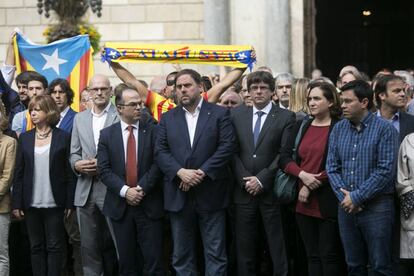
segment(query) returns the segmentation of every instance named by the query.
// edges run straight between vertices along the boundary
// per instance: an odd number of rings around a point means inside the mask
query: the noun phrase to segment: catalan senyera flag
[[[244,68],[249,67],[251,70],[253,64],[256,60],[252,56],[253,47],[248,45],[221,45],[181,44],[148,44],[126,43],[106,43],[102,55],[102,61],[122,62],[161,63],[202,64],[220,66],[228,66],[240,68]]]
[[[88,35],[81,35],[56,41],[52,43],[43,45],[33,43],[19,32],[17,32],[14,38],[14,47],[17,73],[24,71],[31,70],[36,71],[46,77],[49,83],[56,78],[60,78],[67,79],[74,92],[74,98],[72,107],[75,111],[79,111],[80,97],[80,92],[85,89],[94,72],[92,56],[93,50],[91,47]]]

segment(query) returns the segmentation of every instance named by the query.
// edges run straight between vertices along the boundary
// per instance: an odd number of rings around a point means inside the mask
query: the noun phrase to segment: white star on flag
[[[241,60],[242,59],[246,59],[246,57],[245,53],[241,53],[241,55],[240,53],[238,59]]]
[[[117,52],[115,51],[111,51],[109,54],[109,56],[113,57],[111,58],[116,58],[117,54]]]
[[[51,68],[55,71],[58,76],[60,74],[59,67],[60,64],[63,64],[67,62],[67,60],[61,59],[58,56],[58,49],[55,49],[55,50],[52,55],[47,55],[43,53],[41,53],[41,54],[46,61],[45,65],[43,66],[42,70],[45,70]]]

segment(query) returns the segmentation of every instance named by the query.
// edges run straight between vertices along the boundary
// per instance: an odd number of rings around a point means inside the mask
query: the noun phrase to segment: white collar
[[[183,107],[183,109],[185,112],[190,114],[193,115],[201,110],[201,107],[203,102],[203,98],[201,96],[201,98],[194,112],[195,113],[190,113],[187,109]]]
[[[134,124],[129,124],[125,123],[121,118],[120,122],[122,131],[126,130],[130,125],[137,129],[139,128],[139,121],[138,121]]]
[[[60,113],[60,117],[63,118],[64,118],[69,110],[70,106],[68,106]]]
[[[92,115],[96,117],[100,117],[104,115],[104,114],[108,112],[111,106],[111,102],[108,103],[108,104],[102,112],[98,114],[94,112],[94,108],[92,106],[91,111]]]
[[[260,110],[258,109],[253,105],[253,115],[255,115],[257,111],[261,111],[265,113],[265,114],[269,114],[269,113],[271,110],[272,106],[272,102],[270,101],[264,108]]]

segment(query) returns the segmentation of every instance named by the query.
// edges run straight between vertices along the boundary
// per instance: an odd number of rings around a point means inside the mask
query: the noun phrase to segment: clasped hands
[[[187,192],[191,187],[195,187],[196,186],[202,182],[205,176],[205,173],[200,169],[194,170],[196,169],[187,169],[181,168],[177,173],[177,175],[181,180],[179,187],[179,189],[185,192]]]
[[[310,191],[318,188],[322,185],[321,181],[316,178],[322,175],[320,174],[322,173],[316,174],[314,174],[303,171],[301,171],[298,176],[304,185],[300,190],[298,195],[298,199],[300,202],[307,203],[309,202]]]
[[[252,195],[255,196],[264,190],[258,179],[256,176],[249,176],[247,177],[243,177],[243,179],[245,182],[245,186],[244,186],[247,192]]]
[[[350,192],[342,188],[341,187],[341,192],[343,193],[345,197],[341,203],[341,206],[345,211],[346,212],[350,214],[355,214],[363,210],[362,207],[354,205],[350,196]]]
[[[135,206],[139,205],[145,195],[144,190],[139,186],[135,187],[132,187],[127,189],[125,196],[126,200],[128,205]]]

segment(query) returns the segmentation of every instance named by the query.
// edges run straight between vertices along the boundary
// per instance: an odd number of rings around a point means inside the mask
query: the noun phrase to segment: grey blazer
[[[90,176],[82,174],[78,174],[73,166],[77,161],[89,158],[90,157],[96,157],[97,153],[93,133],[92,121],[93,122],[91,110],[89,109],[76,114],[74,119],[71,142],[70,163],[73,170],[78,177],[75,193],[74,206],[81,207],[86,204],[91,188],[92,182],[94,178]],[[104,128],[109,126],[119,121],[118,114],[114,105],[111,103],[104,126]]]

